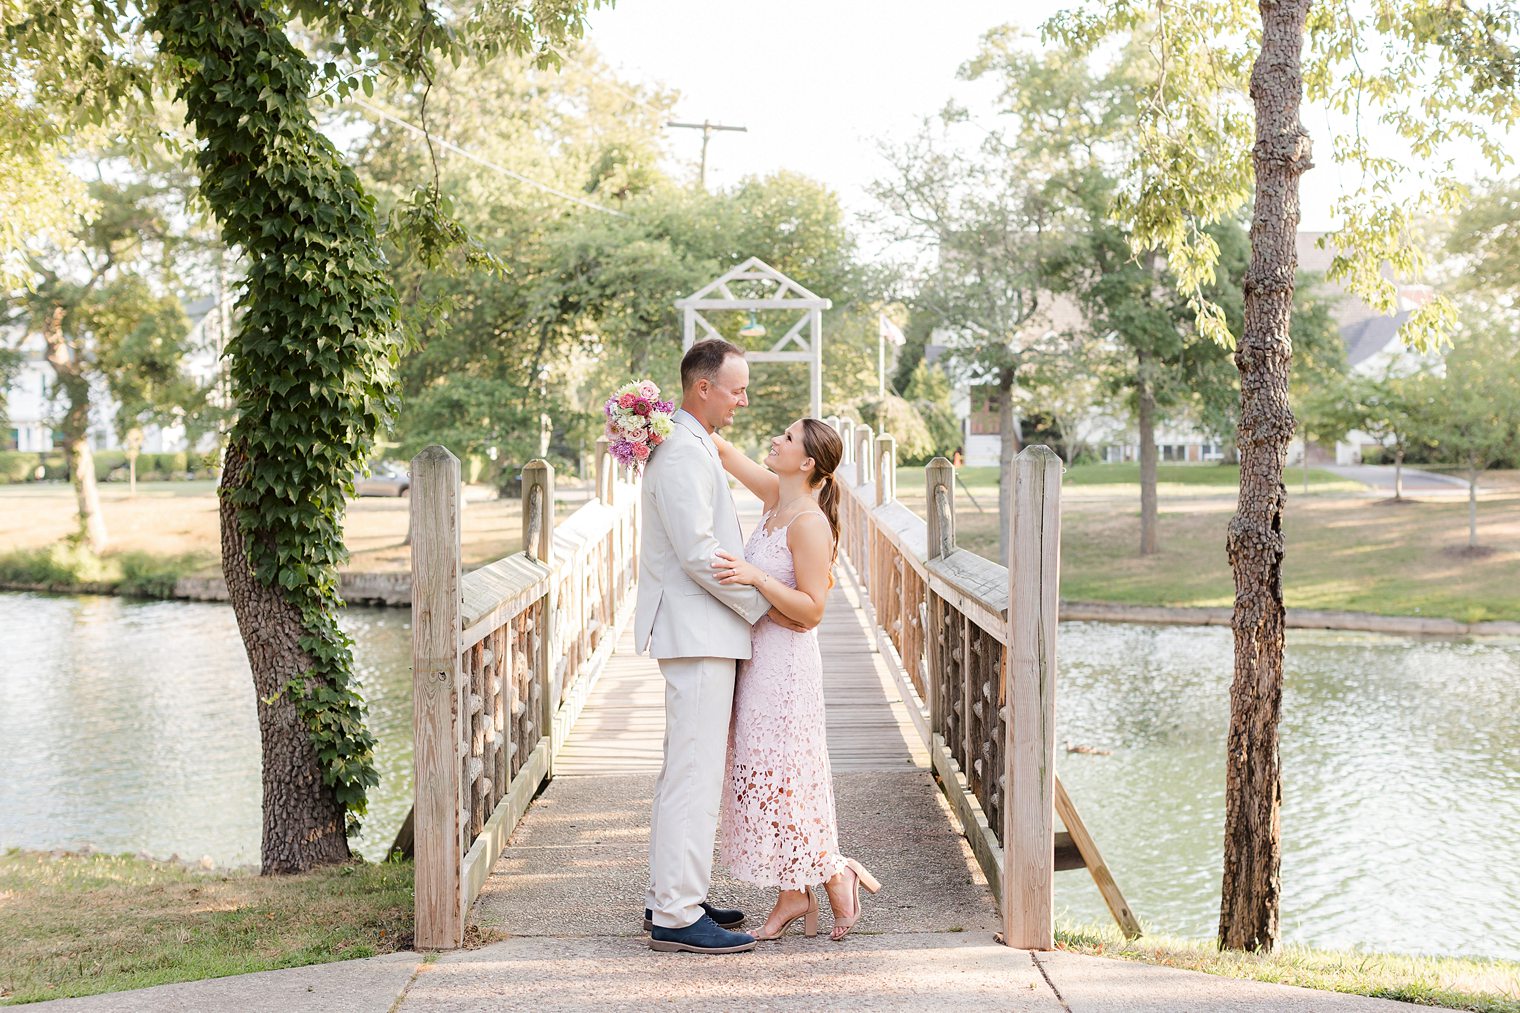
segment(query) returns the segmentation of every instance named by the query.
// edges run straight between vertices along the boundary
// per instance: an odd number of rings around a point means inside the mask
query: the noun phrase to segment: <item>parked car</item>
[[[404,497],[409,495],[410,479],[406,471],[397,465],[382,461],[372,465],[370,474],[366,476],[361,472],[355,474],[355,496],[385,496]]]

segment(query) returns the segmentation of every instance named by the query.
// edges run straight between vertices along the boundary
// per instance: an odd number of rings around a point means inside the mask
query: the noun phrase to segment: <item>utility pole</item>
[[[705,119],[702,123],[669,122],[665,125],[670,128],[676,128],[697,129],[702,131],[702,139],[701,154],[699,166],[699,186],[705,191],[705,176],[707,160],[707,150],[709,141],[714,131],[728,131],[747,132],[747,128],[743,126],[730,126],[713,123]]]

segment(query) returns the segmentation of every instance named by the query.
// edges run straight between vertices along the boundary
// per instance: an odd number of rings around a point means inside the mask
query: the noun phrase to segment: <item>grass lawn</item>
[[[156,557],[176,557],[184,561],[183,572],[202,575],[220,575],[218,502],[213,484],[208,481],[139,483],[136,497],[129,496],[126,483],[101,483],[101,505],[110,541],[105,559],[135,553]],[[0,550],[37,549],[56,544],[73,532],[76,503],[71,486],[62,482],[0,485]],[[347,569],[363,572],[406,570],[410,564],[410,549],[402,544],[406,535],[409,504],[408,498],[366,497],[350,501],[345,520],[345,531],[351,554]],[[494,493],[482,487],[467,488],[462,547],[466,566],[476,566],[518,551],[521,545],[520,500],[494,498]],[[562,495],[568,500],[559,507],[559,516],[568,516],[586,495],[573,481],[560,481]]]
[[[0,1002],[19,1003],[140,988],[168,983],[377,955],[410,947],[412,926],[412,863],[355,864],[294,876],[260,878],[254,871],[208,871],[124,856],[84,855],[11,851],[0,856]]]
[[[1210,973],[1226,977],[1264,981],[1484,1013],[1520,1013],[1520,964],[1499,960],[1394,955],[1281,946],[1269,955],[1218,950],[1213,941],[1147,935],[1129,942],[1115,928],[1058,928],[1057,946],[1075,952]]]
[[[1489,554],[1466,556],[1467,502],[1461,491],[1394,504],[1330,473],[1310,469],[1310,493],[1301,494],[1298,471],[1289,476],[1284,584],[1288,607],[1447,617],[1465,621],[1520,619],[1520,493],[1506,472],[1484,479],[1478,507],[1480,541]],[[1233,600],[1233,579],[1225,553],[1226,528],[1235,508],[1238,469],[1218,466],[1162,465],[1159,474],[1159,555],[1139,557],[1139,488],[1137,482],[1107,481],[1139,476],[1134,465],[1090,465],[1070,469],[1063,480],[1061,596],[1070,600],[1181,606],[1229,606]],[[996,469],[961,469],[960,476],[971,488],[955,492],[958,544],[990,558],[996,558],[998,541]],[[922,516],[925,508],[922,469],[903,468],[898,475],[898,498]]]

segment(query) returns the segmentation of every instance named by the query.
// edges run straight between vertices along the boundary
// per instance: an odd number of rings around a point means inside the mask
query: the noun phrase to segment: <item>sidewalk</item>
[[[445,954],[432,963],[410,953],[29,1005],[26,1009],[96,1013],[470,1013],[477,1011],[560,1013],[609,1010],[902,1011],[909,1013],[987,1009],[1024,1013],[1393,1013],[1424,1008],[1409,1004],[1233,979],[1063,952],[1031,953],[996,945],[987,931],[853,935],[842,944],[794,936],[747,954],[719,957],[653,953],[640,937],[520,937],[474,950]]]

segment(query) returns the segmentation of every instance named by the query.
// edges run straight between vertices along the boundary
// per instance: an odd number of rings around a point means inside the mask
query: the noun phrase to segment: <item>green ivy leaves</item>
[[[338,567],[346,558],[341,522],[353,474],[369,458],[375,434],[395,410],[397,308],[376,233],[374,205],[333,146],[316,128],[308,106],[313,67],[287,38],[272,8],[249,0],[220,2],[166,2],[154,9],[149,25],[185,72],[177,88],[203,145],[197,156],[203,195],[219,218],[228,244],[242,248],[249,261],[239,332],[228,344],[233,388],[240,414],[231,436],[249,456],[244,479],[222,492],[233,500],[256,580],[279,591],[298,609],[306,635],[299,641],[312,666],[286,686],[352,834],[366,810],[368,789],[379,782],[362,699],[354,685],[351,642],[337,625]]]

